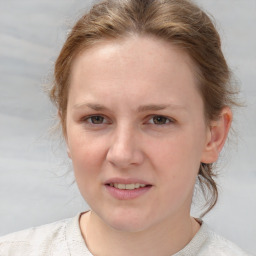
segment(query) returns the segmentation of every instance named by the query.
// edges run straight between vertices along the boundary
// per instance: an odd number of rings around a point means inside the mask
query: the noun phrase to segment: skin
[[[230,109],[224,108],[218,120],[207,124],[204,118],[204,108],[202,99],[197,86],[191,59],[185,53],[166,42],[150,37],[133,36],[122,40],[105,41],[96,45],[77,56],[73,64],[68,99],[66,126],[67,130],[66,139],[69,156],[72,160],[77,183],[82,195],[92,210],[81,217],[80,224],[81,232],[90,251],[95,255],[171,255],[182,249],[193,237],[201,226],[190,215],[191,200],[200,162],[209,163],[216,161],[227,136],[232,117]],[[113,177],[141,179],[151,185],[150,190],[135,199],[127,200],[116,199],[107,192],[104,183]]]

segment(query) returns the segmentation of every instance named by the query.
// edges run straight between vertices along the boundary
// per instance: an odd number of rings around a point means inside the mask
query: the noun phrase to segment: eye
[[[99,116],[95,115],[96,116],[90,116],[84,119],[84,121],[85,121],[91,124],[101,124],[106,123],[106,121],[104,117],[103,116]]]
[[[164,125],[170,123],[174,122],[173,121],[173,120],[164,116],[158,115],[154,116],[149,120],[149,123],[157,125]]]

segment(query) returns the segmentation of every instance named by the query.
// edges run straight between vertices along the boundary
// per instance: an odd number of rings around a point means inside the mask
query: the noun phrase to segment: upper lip
[[[139,184],[152,185],[152,184],[141,179],[133,178],[122,178],[114,177],[116,178],[111,178],[105,181],[104,183],[105,185],[110,184],[118,183],[119,184],[137,184],[135,183]]]

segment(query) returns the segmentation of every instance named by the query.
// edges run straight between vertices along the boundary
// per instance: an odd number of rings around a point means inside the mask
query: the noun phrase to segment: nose
[[[140,141],[133,130],[126,127],[125,127],[117,129],[114,133],[112,141],[107,153],[106,157],[108,162],[109,162],[113,165],[118,168],[123,169],[127,168],[133,165],[139,165],[143,162],[144,158],[143,153],[139,145],[140,145]]]

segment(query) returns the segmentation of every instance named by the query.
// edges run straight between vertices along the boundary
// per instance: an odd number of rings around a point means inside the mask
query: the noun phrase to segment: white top
[[[80,215],[83,213],[79,213],[73,218],[66,219],[52,223],[24,230],[0,237],[0,255],[3,256],[93,256],[89,251],[85,243],[80,230],[79,221]],[[173,256],[176,256],[235,256],[250,256],[234,244],[211,231],[205,223],[202,223],[201,227],[195,236],[187,246]]]

